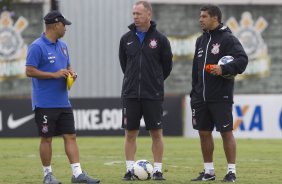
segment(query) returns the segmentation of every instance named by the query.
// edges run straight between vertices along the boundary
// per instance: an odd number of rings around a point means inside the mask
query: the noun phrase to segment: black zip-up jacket
[[[120,63],[124,76],[122,88],[122,98],[139,98],[157,100],[163,100],[164,96],[164,81],[169,75],[172,69],[172,54],[170,44],[167,38],[162,34],[156,30],[156,26],[155,22],[151,21],[151,25],[145,36],[143,43],[141,44],[136,33],[136,27],[133,23],[129,27],[130,31],[123,35],[120,41],[119,54]]]
[[[204,32],[196,41],[196,47],[193,61],[192,80],[191,103],[204,102],[233,102],[234,84],[234,79],[227,79],[220,76],[216,76],[212,75],[204,70],[205,66],[208,64],[217,64],[220,59],[224,56],[230,55],[234,57],[233,61],[227,64],[221,66],[223,75],[231,74],[232,75],[241,74],[245,69],[248,63],[248,58],[241,44],[237,38],[232,34],[229,28],[220,24],[216,29],[208,32]]]

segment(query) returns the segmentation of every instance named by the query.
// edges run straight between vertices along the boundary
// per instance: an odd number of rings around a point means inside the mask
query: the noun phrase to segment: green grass
[[[264,184],[281,183],[282,177],[281,173],[282,169],[282,140],[259,140],[239,139],[237,142],[237,183],[248,184]],[[117,184],[148,183],[160,183],[152,181],[141,181],[123,182],[121,179],[125,172],[125,165],[123,151],[123,137],[78,137],[78,143],[79,145],[82,168],[91,175],[100,178],[102,184]],[[38,151],[39,138],[0,138],[0,184],[34,184],[42,183],[42,169]],[[191,183],[190,179],[196,176],[203,168],[202,158],[198,139],[192,139],[177,137],[165,137],[165,149],[163,171],[167,180],[161,183],[166,184],[183,184]],[[57,178],[63,183],[70,183],[71,171],[68,161],[63,148],[63,142],[61,138],[57,138],[53,140],[53,156],[52,165],[53,171]],[[207,183],[221,183],[221,180],[226,173],[226,162],[222,146],[222,141],[218,138],[215,142],[214,162],[217,176],[217,181],[213,182],[204,182]],[[152,162],[151,145],[151,140],[147,137],[138,137],[138,147],[136,159],[146,159]]]

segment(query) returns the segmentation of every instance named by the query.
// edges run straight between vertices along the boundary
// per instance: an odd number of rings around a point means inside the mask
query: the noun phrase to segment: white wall
[[[121,36],[128,31],[127,27],[132,21],[132,7],[135,1],[133,0],[60,0],[59,5],[60,9],[64,16],[72,22],[72,25],[66,27],[67,31],[64,39],[68,45],[70,56],[72,66],[78,74],[78,79],[74,84],[70,92],[71,97],[116,97],[120,96],[123,75],[120,66],[118,56],[119,41]]]

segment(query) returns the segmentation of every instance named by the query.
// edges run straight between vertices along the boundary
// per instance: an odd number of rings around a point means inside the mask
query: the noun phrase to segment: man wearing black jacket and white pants
[[[228,164],[227,173],[223,179],[224,182],[235,182],[236,178],[236,169],[235,165],[236,157],[236,142],[232,132],[233,128],[232,106],[233,102],[234,78],[224,78],[225,75],[234,76],[240,74],[245,70],[248,62],[248,58],[242,46],[236,37],[234,37],[229,28],[224,26],[221,22],[222,15],[220,9],[214,5],[206,5],[201,8],[199,21],[204,33],[197,39],[195,53],[193,62],[192,79],[191,103],[193,128],[199,131],[201,147],[204,163],[204,172],[201,172],[199,176],[191,181],[204,181],[215,180],[215,172],[213,162],[213,158],[214,144],[212,134],[214,127],[220,132],[223,142],[223,146]],[[231,56],[235,59],[229,63],[224,65],[217,65],[218,61],[224,56]],[[205,70],[209,64],[213,66],[210,70]]]
[[[130,31],[123,35],[120,41],[119,57],[122,70],[124,74],[122,89],[122,101],[123,107],[122,126],[125,130],[125,146],[124,146],[126,161],[126,166],[127,170],[123,180],[133,180],[133,171],[132,173],[136,150],[137,150],[136,139],[139,133],[140,121],[143,115],[146,125],[146,129],[149,130],[152,140],[152,151],[154,159],[154,169],[153,180],[164,180],[162,172],[162,160],[164,147],[163,142],[162,108],[164,96],[164,81],[169,75],[172,69],[172,54],[170,45],[168,39],[162,34],[156,30],[156,23],[151,21],[152,11],[151,5],[146,1],[138,1],[133,7],[133,13],[134,23],[129,26]]]

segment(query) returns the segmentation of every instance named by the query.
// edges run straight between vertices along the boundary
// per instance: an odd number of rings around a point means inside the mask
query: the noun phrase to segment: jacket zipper
[[[142,74],[141,70],[142,64],[142,57],[143,47],[145,39],[144,40],[141,46],[141,53],[139,63],[139,81],[138,92],[138,96],[140,100],[141,94],[141,82]]]
[[[205,57],[204,65],[203,70],[203,95],[204,103],[206,101],[205,94],[205,69],[207,57],[207,53],[208,49],[211,39],[211,35],[212,34],[208,33],[210,37],[206,48]]]
[[[146,40],[146,38],[150,29],[150,27],[146,34],[142,43],[141,44],[141,54],[139,62],[139,70],[140,68],[139,73],[139,79],[138,94],[138,98],[140,101],[141,93],[141,82],[142,74],[141,70],[142,62],[142,57],[143,47]],[[135,33],[138,43],[139,41],[139,37],[138,39],[137,33]]]

